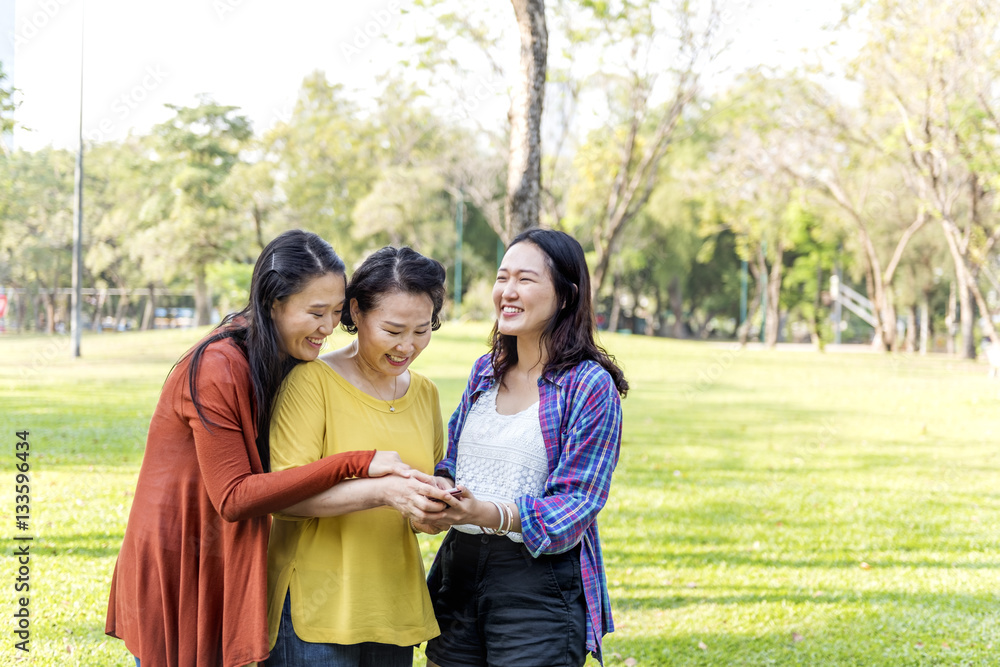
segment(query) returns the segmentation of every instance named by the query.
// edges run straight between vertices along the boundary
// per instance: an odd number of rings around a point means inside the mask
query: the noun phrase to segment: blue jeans
[[[297,636],[292,625],[290,606],[290,593],[286,593],[276,643],[264,665],[268,667],[412,667],[413,657],[413,646],[403,647],[394,645],[370,642],[348,645],[306,642]]]

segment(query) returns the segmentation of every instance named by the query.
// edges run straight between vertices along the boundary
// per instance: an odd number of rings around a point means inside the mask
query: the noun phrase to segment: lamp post
[[[460,193],[457,205],[455,226],[456,232],[455,259],[454,293],[455,317],[458,317],[460,308],[462,303],[462,280],[463,258],[463,245],[464,223],[463,217],[464,209],[464,195]]]
[[[75,359],[81,356],[81,338],[82,324],[81,320],[82,276],[82,229],[83,207],[83,180],[84,176],[83,155],[83,135],[82,131],[84,67],[83,63],[84,49],[84,15],[85,5],[81,2],[81,19],[80,78],[78,133],[78,143],[75,174],[74,213],[72,271],[72,302],[71,321],[72,355]]]

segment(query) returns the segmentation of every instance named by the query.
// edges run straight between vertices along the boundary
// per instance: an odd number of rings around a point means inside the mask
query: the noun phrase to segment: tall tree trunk
[[[60,295],[55,297],[56,310],[55,319],[57,325],[61,323],[63,326],[63,333],[70,333],[71,311],[71,295]]]
[[[45,294],[41,296],[43,302],[46,321],[45,328],[47,334],[51,335],[55,333],[55,298],[53,294]]]
[[[963,358],[972,360],[976,358],[976,349],[974,335],[975,315],[971,291],[966,285],[960,285],[958,290],[960,330],[962,340],[959,355]]]
[[[203,264],[199,264],[195,269],[195,326],[203,326],[210,323],[211,300],[206,279],[206,269]]]
[[[975,274],[969,264],[970,246],[968,238],[963,239],[960,231],[952,220],[942,217],[941,222],[955,267],[959,306],[959,313],[962,337],[963,337],[961,356],[967,359],[976,359],[976,347],[974,338],[975,320],[975,312],[973,301],[978,305],[984,318],[987,331],[993,341],[997,338],[997,331],[990,318],[988,308],[977,283]]]
[[[16,307],[16,333],[21,334],[24,330],[24,320],[25,320],[27,304],[23,293],[18,293],[16,296],[17,309]]]
[[[811,342],[816,346],[819,351],[824,351],[825,345],[819,329],[820,316],[822,304],[822,299],[821,299],[824,282],[824,274],[822,264],[817,262],[816,289],[816,295],[814,299],[812,313],[808,320]]]
[[[862,214],[863,205],[854,202],[836,180],[825,178],[820,181],[824,188],[824,192],[842,207],[854,222],[859,241],[866,257],[866,272],[868,279],[868,297],[874,307],[872,315],[875,320],[873,343],[873,349],[886,351],[894,349],[896,345],[896,321],[891,292],[895,272],[903,256],[905,248],[914,235],[923,227],[927,220],[927,214],[921,210],[900,237],[885,270],[881,269],[881,262],[868,230],[869,219]]]
[[[774,347],[778,340],[780,329],[780,296],[782,281],[783,259],[783,245],[779,242],[775,250],[775,256],[767,280],[767,301],[765,331],[765,344],[769,347]]]
[[[100,332],[101,328],[101,322],[105,304],[108,294],[107,288],[101,288],[98,293],[95,309],[91,324],[92,331],[96,332]]]
[[[884,288],[880,314],[878,316],[878,321],[883,325],[883,340],[888,343],[887,351],[897,351],[900,345],[898,340],[897,323],[897,316],[894,303],[894,297],[893,290],[887,284]]]
[[[919,323],[920,332],[919,339],[919,353],[924,356],[929,352],[930,338],[930,316],[929,297],[927,293],[922,292],[919,307],[920,310],[919,315],[920,322]]]
[[[755,318],[760,308],[763,295],[766,289],[762,276],[766,276],[767,272],[766,265],[762,250],[758,247],[756,262],[748,262],[748,268],[753,278],[753,282],[755,286],[754,294],[748,308],[746,319],[738,329],[737,335],[740,346],[745,346],[749,339],[751,324]]]
[[[263,213],[260,207],[255,200],[252,209],[252,216],[254,220],[256,239],[258,246],[262,252],[266,246],[263,237]]]
[[[608,322],[608,330],[613,333],[618,331],[619,327],[619,322],[621,310],[620,299],[620,277],[615,275],[612,288],[612,306]]]
[[[115,331],[121,330],[130,305],[130,299],[126,289],[124,286],[120,285],[122,293],[120,297],[117,305],[115,317]]]
[[[654,304],[647,304],[645,311],[645,329],[644,334],[647,336],[655,336],[656,332],[656,326],[657,312]]]
[[[912,305],[907,308],[906,330],[905,343],[905,351],[913,353],[917,351],[917,325],[918,317],[916,305]]]
[[[656,313],[656,319],[657,327],[655,333],[656,336],[664,336],[666,332],[666,326],[665,319],[663,315],[664,311],[663,296],[662,291],[658,283],[654,286],[654,290]]]
[[[955,320],[957,312],[957,296],[956,283],[952,281],[949,288],[949,296],[945,318],[946,332],[946,352],[950,355],[956,354],[956,336],[957,330],[955,326]]]
[[[544,0],[511,0],[518,26],[520,38],[520,78],[514,92],[509,113],[510,131],[510,146],[505,211],[506,227],[509,231],[505,243],[524,230],[538,226],[541,182],[541,125],[547,62],[547,30],[545,16]]]
[[[958,236],[957,228],[949,220],[942,220],[942,224],[955,269],[956,282],[954,286],[957,294],[958,304],[958,313],[962,340],[961,349],[955,351],[962,357],[968,359],[976,359],[974,335],[974,328],[975,320],[968,274],[968,269]]]
[[[640,334],[638,330],[641,322],[645,326],[646,317],[641,317],[640,314],[642,310],[641,301],[641,294],[637,289],[633,289],[630,294],[632,303],[632,315],[631,330],[633,334]]]
[[[669,294],[670,308],[674,316],[671,335],[675,338],[682,339],[687,338],[686,332],[684,327],[683,310],[683,289],[679,276],[674,276],[669,285]]]
[[[151,282],[148,287],[149,293],[147,298],[141,326],[141,330],[149,330],[154,328],[156,302],[155,295],[155,287]]]

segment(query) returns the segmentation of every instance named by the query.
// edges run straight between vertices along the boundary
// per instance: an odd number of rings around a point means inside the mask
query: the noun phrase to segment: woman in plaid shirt
[[[601,640],[613,627],[596,520],[607,499],[621,441],[621,404],[629,385],[612,357],[596,343],[589,273],[581,245],[568,234],[532,228],[514,239],[504,256],[493,291],[497,321],[492,332],[491,352],[477,361],[460,404],[449,422],[449,455],[435,468],[442,488],[458,485],[458,502],[433,522],[414,526],[430,533],[451,526],[427,580],[442,634],[427,645],[428,664],[449,667],[472,665],[583,665],[588,651],[601,660]]]

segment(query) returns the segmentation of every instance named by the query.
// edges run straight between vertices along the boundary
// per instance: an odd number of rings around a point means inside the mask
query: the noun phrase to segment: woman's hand
[[[375,454],[369,466],[368,471],[369,477],[381,477],[386,475],[393,474],[405,477],[409,477],[412,470],[410,466],[403,462],[397,452],[393,451],[384,451],[378,450]]]
[[[498,529],[507,519],[501,519],[499,510],[493,502],[478,500],[467,487],[457,487],[462,493],[452,498],[453,502],[433,519],[433,526],[439,528],[446,526],[462,524],[469,524],[491,529]],[[508,502],[506,506],[511,513],[511,526],[505,526],[508,532],[520,532],[521,524],[516,505]]]
[[[448,492],[438,487],[434,479],[430,476],[412,469],[407,477],[395,476],[385,478],[382,493],[382,504],[394,508],[409,519],[422,524],[435,521],[443,510],[456,501]]]
[[[410,524],[412,528],[415,532],[430,534],[438,534],[449,527],[445,525],[440,525],[435,523],[415,521],[411,519]]]
[[[443,507],[433,521],[437,528],[460,524],[470,524],[493,528],[499,526],[499,515],[494,505],[490,502],[481,501],[477,500],[470,490],[465,487],[454,487],[461,492],[458,496],[451,496],[451,501],[447,507]]]

